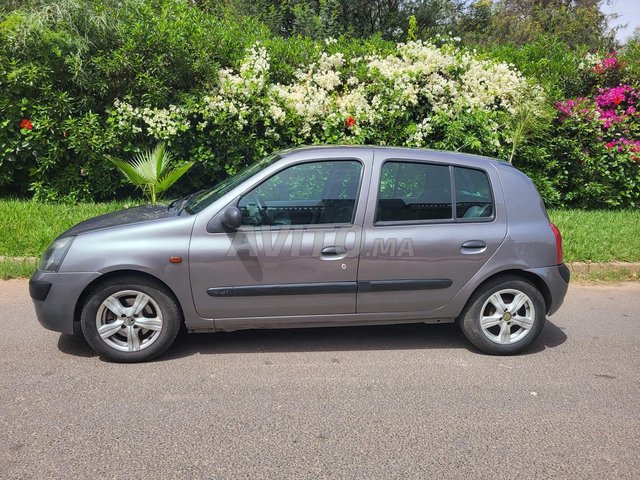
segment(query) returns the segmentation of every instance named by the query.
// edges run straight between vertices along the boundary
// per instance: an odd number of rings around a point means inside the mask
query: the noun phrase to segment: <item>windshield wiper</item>
[[[184,197],[180,197],[170,202],[167,207],[167,210],[170,211],[180,202],[182,201]]]
[[[186,203],[187,201],[191,199],[194,194],[189,194],[189,195],[177,199],[172,201],[168,206],[167,209],[170,211],[174,210],[176,211],[180,211]]]
[[[170,203],[167,208],[170,211],[174,210],[178,212],[182,211],[190,201],[192,199],[197,195],[201,193],[204,190],[199,190],[188,195],[184,197],[176,199]]]

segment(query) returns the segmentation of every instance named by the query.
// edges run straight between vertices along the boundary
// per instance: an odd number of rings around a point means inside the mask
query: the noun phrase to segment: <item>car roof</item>
[[[363,150],[370,151],[383,151],[387,157],[399,156],[400,158],[404,158],[421,153],[421,157],[428,153],[429,159],[444,162],[461,162],[478,165],[482,164],[491,163],[506,166],[512,166],[509,162],[495,158],[467,153],[421,148],[365,145],[317,145],[315,146],[305,146],[281,151],[277,153],[283,158],[293,156],[298,154],[329,153],[334,154],[350,150],[355,151]]]

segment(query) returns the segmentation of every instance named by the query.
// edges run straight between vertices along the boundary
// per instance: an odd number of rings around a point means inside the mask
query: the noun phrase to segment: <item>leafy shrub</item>
[[[488,57],[512,64],[526,76],[534,79],[544,87],[551,100],[555,101],[570,97],[582,95],[590,91],[595,84],[595,80],[589,71],[585,67],[586,61],[585,57],[589,50],[585,47],[575,48],[553,36],[544,36],[523,45],[516,45],[507,43],[483,48],[481,52]]]
[[[621,78],[625,64],[614,52],[600,58],[590,55],[591,70],[601,85],[593,95],[565,100],[556,104],[559,115],[557,122],[558,132],[551,148],[562,161],[564,184],[564,201],[569,204],[588,208],[615,207],[640,207],[640,104],[640,87],[627,84],[610,85]]]
[[[120,177],[104,156],[109,153],[124,157],[143,150],[154,142],[133,145],[122,141],[119,130],[108,124],[107,109],[113,108],[115,98],[132,98],[151,107],[177,101],[187,101],[189,96],[217,79],[220,66],[235,64],[234,58],[244,52],[245,45],[270,36],[266,28],[248,19],[241,22],[224,21],[193,7],[186,1],[153,0],[144,2],[129,0],[114,2],[61,0],[57,3],[28,2],[34,6],[0,14],[0,109],[4,114],[0,130],[0,184],[3,192],[23,195],[30,189],[38,199],[72,201],[110,198],[122,189]],[[289,69],[296,55],[303,59],[302,47],[307,43],[301,40],[299,47],[288,49],[274,39],[274,57]],[[32,130],[20,129],[20,123],[25,118],[32,122]]]

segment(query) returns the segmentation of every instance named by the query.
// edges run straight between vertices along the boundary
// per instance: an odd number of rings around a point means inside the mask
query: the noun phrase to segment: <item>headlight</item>
[[[57,272],[75,237],[73,236],[68,236],[57,239],[53,241],[44,253],[41,258],[37,268],[42,271]]]

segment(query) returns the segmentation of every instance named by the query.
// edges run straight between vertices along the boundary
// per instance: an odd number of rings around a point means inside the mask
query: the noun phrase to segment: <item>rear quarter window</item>
[[[461,219],[476,219],[491,218],[494,213],[494,209],[493,200],[489,178],[485,172],[480,170],[454,166],[455,200],[456,218]]]

